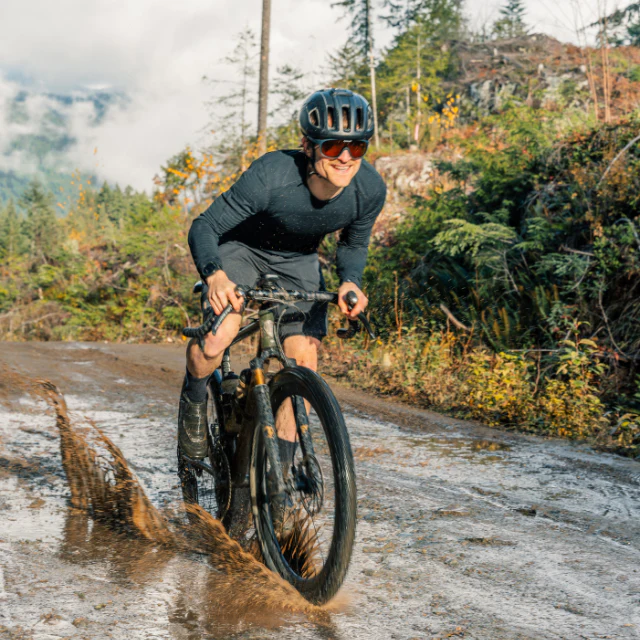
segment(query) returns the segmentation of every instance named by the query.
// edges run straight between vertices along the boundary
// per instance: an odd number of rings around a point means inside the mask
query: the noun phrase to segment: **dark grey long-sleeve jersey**
[[[256,160],[232,187],[220,196],[193,222],[189,234],[189,244],[195,264],[201,276],[206,277],[218,269],[224,269],[218,250],[219,246],[230,241],[238,241],[248,246],[292,258],[317,252],[320,243],[327,234],[342,229],[337,250],[337,269],[341,282],[350,281],[360,285],[367,257],[369,240],[373,225],[384,204],[386,193],[386,187],[381,177],[369,163],[363,160],[360,169],[350,184],[336,197],[328,201],[321,201],[314,197],[306,185],[305,177],[307,161],[302,151],[273,151]]]

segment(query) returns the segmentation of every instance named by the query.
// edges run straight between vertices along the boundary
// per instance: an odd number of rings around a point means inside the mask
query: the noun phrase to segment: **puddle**
[[[93,575],[102,573],[109,584],[130,585],[153,585],[164,582],[169,567],[177,563],[189,572],[199,574],[202,587],[198,592],[188,575],[173,576],[170,619],[173,623],[189,619],[190,611],[198,611],[198,628],[225,628],[227,633],[235,625],[257,624],[268,629],[285,623],[294,615],[317,622],[326,621],[327,613],[304,600],[296,590],[269,570],[227,535],[222,524],[197,506],[189,507],[191,521],[187,526],[185,517],[161,513],[150,501],[118,447],[95,424],[73,425],[69,417],[65,400],[53,384],[38,380],[31,389],[38,397],[45,398],[55,411],[62,463],[71,497],[61,528],[59,515],[51,524],[63,532],[58,557],[68,563],[89,567]],[[15,528],[9,526],[5,533],[27,540],[29,530],[39,531],[40,538],[48,528],[43,521],[29,526],[30,518],[51,518],[51,507],[45,498],[31,494],[24,490],[14,492],[13,511],[21,514]],[[12,474],[14,483],[33,479],[35,472],[29,462],[3,456],[0,460],[0,471]],[[55,634],[52,623],[45,621],[43,628]]]

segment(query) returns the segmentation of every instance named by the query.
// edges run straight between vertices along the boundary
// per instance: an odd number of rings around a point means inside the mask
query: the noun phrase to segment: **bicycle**
[[[278,323],[286,318],[279,305],[291,306],[300,301],[337,303],[337,294],[323,291],[313,292],[279,289],[276,276],[265,275],[254,288],[237,287],[245,302],[260,302],[257,316],[242,328],[223,356],[221,365],[210,378],[208,385],[208,453],[207,462],[186,457],[178,447],[178,468],[185,502],[198,504],[222,522],[231,536],[248,546],[256,538],[265,565],[290,583],[312,603],[321,604],[332,598],[343,583],[351,557],[356,528],[356,483],[354,462],[347,430],[339,404],[327,383],[315,372],[286,357],[278,336]],[[282,470],[276,432],[279,420],[295,420],[298,448],[285,476]],[[260,333],[257,355],[238,376],[231,370],[230,348],[257,332]],[[185,336],[197,339],[202,349],[208,331],[215,332],[232,310],[229,304],[218,317],[212,315],[199,327],[182,329]],[[361,313],[357,320],[350,320],[348,328],[337,329],[339,338],[351,338],[362,325],[375,338],[365,316]],[[264,368],[273,358],[284,366],[268,380]],[[355,293],[349,292],[344,298],[350,309],[358,302]],[[274,504],[284,504],[288,504],[283,518]],[[200,281],[194,288],[194,293],[202,292]]]

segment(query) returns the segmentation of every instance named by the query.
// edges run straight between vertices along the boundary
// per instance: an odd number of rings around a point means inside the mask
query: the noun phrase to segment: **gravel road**
[[[356,547],[347,582],[321,623],[299,615],[237,605],[241,600],[202,555],[169,553],[148,543],[125,539],[70,508],[54,419],[43,402],[13,393],[0,409],[0,637],[45,640],[56,638],[320,638],[325,639],[384,638],[551,639],[640,638],[640,463],[595,451],[583,445],[511,434],[385,401],[335,386],[346,415],[357,465],[359,513]],[[180,494],[175,473],[176,405],[184,364],[182,346],[57,343],[2,343],[0,361],[27,376],[52,380],[64,392],[74,422],[93,420],[121,449],[153,503],[161,509],[178,509]]]

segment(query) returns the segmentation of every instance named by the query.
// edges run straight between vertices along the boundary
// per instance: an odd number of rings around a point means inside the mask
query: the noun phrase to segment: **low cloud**
[[[32,0],[28,3],[11,1],[3,3],[0,35],[0,105],[0,170],[8,165],[33,170],[33,160],[24,152],[10,151],[15,140],[42,127],[56,127],[47,114],[54,108],[64,113],[65,125],[74,140],[57,160],[59,166],[77,168],[97,174],[99,178],[148,190],[161,164],[188,144],[198,146],[210,120],[204,102],[225,88],[224,82],[234,80],[233,71],[221,60],[232,51],[237,34],[247,26],[259,34],[261,0],[190,0],[186,4],[167,0],[94,0],[88,3],[77,0]],[[272,9],[271,73],[286,62],[301,67],[309,86],[322,84],[326,54],[341,46],[347,39],[348,19],[335,23],[339,13],[327,0],[277,0]],[[562,39],[572,39],[572,9],[559,6],[550,11],[529,0],[526,20],[537,31],[548,31]],[[501,0],[469,0],[465,8],[473,21],[493,21]],[[29,93],[25,103],[30,116],[23,124],[12,120],[8,105],[25,86]],[[119,97],[101,113],[90,100],[82,99],[101,90],[114,93]],[[391,43],[392,31],[378,26],[376,34],[379,48]],[[593,0],[582,0],[583,20],[591,19]],[[53,92],[77,97],[71,104],[56,103]],[[201,82],[204,75],[222,82],[212,86]]]

